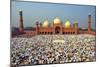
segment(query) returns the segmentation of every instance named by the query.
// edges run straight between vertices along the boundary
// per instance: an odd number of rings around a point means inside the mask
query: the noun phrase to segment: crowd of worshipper
[[[11,39],[11,65],[14,66],[32,65],[47,64],[58,64],[63,63],[80,62],[92,62],[96,60],[96,43],[95,43],[96,41],[95,36],[86,34],[81,34],[79,35],[40,35],[34,36],[31,38],[19,38],[15,37]],[[65,42],[52,42],[55,40],[62,40]]]

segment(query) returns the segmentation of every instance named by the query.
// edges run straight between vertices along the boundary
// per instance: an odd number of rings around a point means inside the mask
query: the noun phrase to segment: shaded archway
[[[58,27],[55,27],[55,34],[59,34],[60,32],[60,27],[56,26]]]

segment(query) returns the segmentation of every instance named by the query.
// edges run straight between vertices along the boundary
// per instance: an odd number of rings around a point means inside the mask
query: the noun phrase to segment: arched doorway
[[[60,27],[56,26],[58,27],[55,27],[55,34],[59,34],[60,32]]]

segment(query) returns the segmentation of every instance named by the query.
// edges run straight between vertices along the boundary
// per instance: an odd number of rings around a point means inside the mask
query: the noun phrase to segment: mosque
[[[74,24],[71,24],[69,19],[67,19],[67,20],[64,25],[63,23],[59,17],[56,17],[51,24],[50,24],[48,20],[46,20],[42,23],[39,23],[37,20],[36,25],[34,32],[33,30],[24,30],[23,19],[23,13],[21,10],[19,13],[20,18],[19,27],[19,32],[22,33],[24,32],[24,35],[27,36],[40,35],[53,34],[77,34],[75,35],[82,33],[90,34],[94,34],[95,36],[96,32],[92,32],[91,29],[91,15],[88,15],[88,30],[87,31],[83,31],[83,32],[79,30],[78,23],[79,22],[75,21]]]
[[[53,22],[52,24],[51,22],[51,26],[48,21],[49,20],[45,20],[42,25],[40,22],[40,25],[37,21],[36,24],[36,34],[78,34],[78,24],[79,23],[75,22],[72,27],[71,24],[69,20],[68,19],[64,25],[63,23],[60,19],[59,17],[56,17]]]

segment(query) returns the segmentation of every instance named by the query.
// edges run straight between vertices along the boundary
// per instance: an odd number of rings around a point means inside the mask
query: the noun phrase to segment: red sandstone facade
[[[41,34],[78,34],[78,23],[74,23],[73,26],[74,27],[66,28],[64,27],[62,23],[57,24],[53,24],[53,26],[45,27],[43,27],[39,26],[39,23],[37,21],[36,26],[36,35]]]

